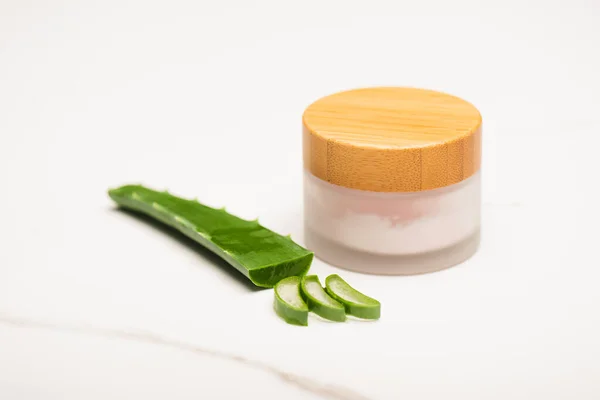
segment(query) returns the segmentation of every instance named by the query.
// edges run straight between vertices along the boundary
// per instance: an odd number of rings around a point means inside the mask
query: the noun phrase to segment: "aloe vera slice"
[[[380,302],[370,297],[365,295],[353,288],[339,276],[336,274],[326,277],[326,292],[336,300],[343,304],[347,313],[356,317],[366,319],[379,319],[380,315]]]
[[[262,226],[256,221],[248,221],[228,213],[223,209],[215,209],[202,204],[197,201],[180,198],[165,192],[160,192],[138,185],[128,185],[107,191],[109,195],[119,206],[144,214],[178,230],[225,260],[258,287],[272,287],[282,279],[291,276],[304,276],[309,269],[313,258],[313,253],[297,244],[288,236],[282,236]]]
[[[304,276],[301,281],[301,293],[311,311],[320,316],[326,319],[334,321],[342,322],[346,320],[346,315],[344,305],[337,301],[327,294],[321,285],[319,278],[315,275],[310,275],[308,276]]]
[[[307,326],[308,324],[308,314],[309,310],[308,306],[303,299],[300,293],[300,286],[301,278],[294,276],[283,279],[277,283],[274,290],[275,294],[275,299],[274,306],[277,314],[287,322],[291,324]]]

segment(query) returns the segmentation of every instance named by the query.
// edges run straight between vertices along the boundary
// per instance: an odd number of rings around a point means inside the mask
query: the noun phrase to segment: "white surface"
[[[312,398],[270,372],[165,345],[95,331],[144,331],[193,346],[236,354],[324,384],[339,385],[371,399],[597,399],[600,395],[600,338],[597,186],[598,178],[600,3],[593,1],[411,2],[318,1],[282,2],[0,1],[0,170],[2,221],[0,229],[0,393],[1,399],[162,398],[259,398]],[[138,182],[202,200],[248,218],[259,216],[265,225],[301,241],[302,225],[301,112],[314,99],[338,90],[378,84],[420,86],[454,93],[479,106],[484,118],[483,234],[481,251],[464,265],[435,274],[413,277],[381,277],[342,273],[349,282],[382,301],[382,319],[375,323],[332,324],[313,319],[307,329],[284,324],[272,311],[272,291],[254,291],[183,243],[144,223],[113,210],[105,190],[124,183]],[[317,260],[311,270],[322,277],[339,271]],[[74,324],[89,330],[63,331]]]

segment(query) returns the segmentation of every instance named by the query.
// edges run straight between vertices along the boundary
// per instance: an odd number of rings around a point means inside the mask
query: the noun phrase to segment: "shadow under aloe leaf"
[[[256,286],[240,272],[220,257],[201,245],[177,230],[145,214],[119,207],[112,209],[116,212],[127,215],[139,221],[151,226],[165,235],[177,241],[182,245],[193,251],[212,266],[217,268],[226,274],[234,281],[242,285],[249,290],[254,291],[261,291],[267,289]]]

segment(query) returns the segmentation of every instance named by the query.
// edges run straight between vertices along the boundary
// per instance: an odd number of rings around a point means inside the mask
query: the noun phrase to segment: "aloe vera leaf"
[[[260,225],[257,220],[249,221],[230,214],[223,209],[215,209],[202,204],[197,201],[180,198],[165,192],[160,192],[138,185],[127,185],[107,191],[110,197],[121,207],[145,214],[163,223],[176,229],[219,256],[244,275],[258,287],[272,287],[281,279],[291,276],[302,276],[306,274],[313,259],[313,253],[297,244],[288,236],[282,236]]]
[[[342,322],[346,320],[346,315],[344,305],[331,297],[325,291],[316,275],[310,275],[302,277],[301,281],[301,293],[309,308],[309,310],[322,317],[328,320]]]
[[[326,278],[326,292],[336,300],[343,304],[347,313],[356,317],[366,319],[380,319],[380,302],[358,291],[352,287],[337,274],[333,274]]]
[[[301,279],[296,276],[292,276],[279,281],[274,288],[275,296],[274,305],[276,313],[288,323],[297,325],[308,326],[308,314],[309,310],[308,306],[303,299],[300,293],[300,285]]]

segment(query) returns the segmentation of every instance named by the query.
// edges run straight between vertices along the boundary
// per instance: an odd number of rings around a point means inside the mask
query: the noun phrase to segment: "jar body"
[[[308,248],[315,252],[316,256],[335,266],[364,273],[396,275],[432,272],[453,266],[471,257],[477,250],[479,243],[481,204],[481,178],[479,172],[456,184],[440,188],[415,192],[398,192],[388,193],[363,191],[339,186],[323,181],[305,169],[304,182],[305,240]]]

